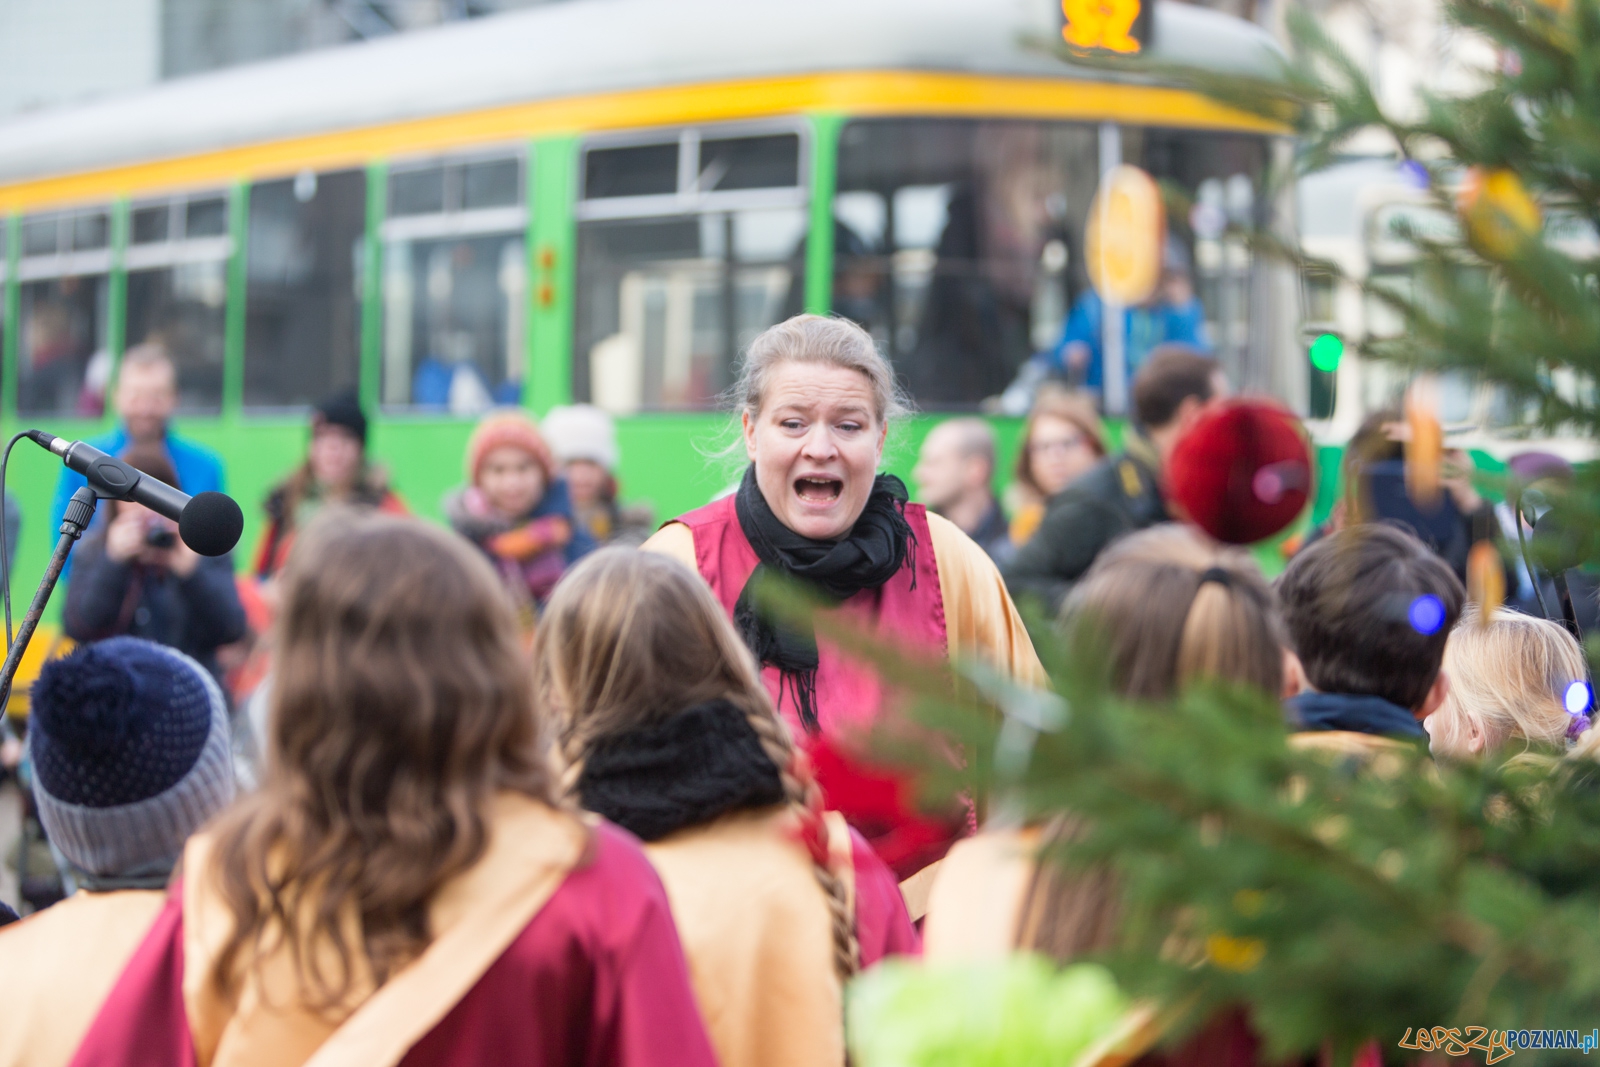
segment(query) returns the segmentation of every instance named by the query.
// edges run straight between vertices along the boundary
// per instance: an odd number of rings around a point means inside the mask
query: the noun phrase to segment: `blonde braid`
[[[820,789],[807,771],[797,767],[793,743],[786,725],[764,702],[760,707],[746,708],[746,717],[767,756],[778,770],[787,802],[801,820],[817,819],[825,853],[829,835],[826,822],[821,821],[821,802]],[[847,980],[859,970],[859,948],[854,919],[843,880],[828,864],[813,857],[813,872],[828,901],[835,951],[835,965],[842,982]]]
[[[562,764],[559,783],[559,795],[562,800],[576,807],[582,807],[578,786],[585,768],[585,756],[588,740],[580,729],[569,723],[563,732],[560,745]]]

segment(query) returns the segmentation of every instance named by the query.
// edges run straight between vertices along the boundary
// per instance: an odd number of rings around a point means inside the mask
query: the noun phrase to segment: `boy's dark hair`
[[[1448,635],[1461,615],[1466,590],[1449,566],[1409,532],[1382,522],[1354,525],[1317,541],[1295,556],[1277,583],[1285,624],[1308,681],[1319,692],[1374,695],[1413,712],[1423,704],[1439,672]],[[1444,617],[1431,617],[1427,606],[1413,607],[1420,596],[1436,596]]]
[[[1179,344],[1163,344],[1153,348],[1132,382],[1134,416],[1139,425],[1147,429],[1156,429],[1169,425],[1185,398],[1195,397],[1203,403],[1211,399],[1214,392],[1214,377],[1220,368],[1216,361],[1187,346]]]

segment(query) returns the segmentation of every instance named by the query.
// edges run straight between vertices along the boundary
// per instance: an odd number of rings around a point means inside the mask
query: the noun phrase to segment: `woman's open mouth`
[[[795,480],[794,487],[797,496],[803,501],[810,504],[825,505],[837,501],[842,493],[843,485],[842,480],[823,476],[806,476]]]

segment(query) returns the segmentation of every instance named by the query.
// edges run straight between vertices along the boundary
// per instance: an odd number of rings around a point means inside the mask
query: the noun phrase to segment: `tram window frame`
[[[127,278],[123,309],[127,348],[133,348],[148,339],[149,328],[136,337],[136,302],[144,299],[139,292],[147,276],[169,271],[167,300],[177,300],[171,294],[179,273],[206,270],[213,278],[188,280],[193,289],[216,289],[216,300],[202,300],[210,320],[199,359],[189,358],[190,353],[167,351],[177,371],[180,413],[216,416],[222,411],[226,360],[225,329],[227,298],[227,270],[236,246],[227,224],[232,194],[227,189],[210,189],[135,201],[129,205],[128,237],[121,264]],[[220,227],[206,226],[210,232],[193,233],[197,207],[220,220]],[[148,225],[139,240],[140,218],[149,223],[159,218],[161,225]],[[153,322],[157,312],[149,311]]]
[[[363,252],[368,235],[368,181],[365,167],[346,167],[261,178],[250,183],[244,251],[244,341],[240,358],[243,410],[253,416],[305,411],[329,395],[359,388],[362,374]],[[288,233],[296,239],[314,235],[304,274],[290,279],[288,271],[301,261],[279,248],[277,260],[263,260],[262,249]],[[277,197],[285,189],[295,205],[289,214],[268,220],[266,191]],[[264,243],[259,223],[282,223],[288,217],[292,225]],[[325,380],[312,381],[302,370],[326,371]],[[317,206],[318,198],[330,194],[330,186],[338,186],[333,199]],[[314,271],[326,272],[320,283],[305,283]],[[261,268],[285,268],[282,280]],[[336,236],[351,240],[347,248],[333,245]],[[314,359],[299,358],[309,347]],[[286,353],[294,366],[284,370]],[[316,327],[327,325],[326,335]]]
[[[572,383],[574,400],[609,404],[614,413],[709,411],[718,407],[718,394],[727,386],[752,326],[742,320],[760,300],[769,312],[775,298],[781,315],[800,311],[794,296],[804,284],[804,251],[810,234],[814,143],[810,125],[801,119],[786,119],[709,124],[596,135],[585,140],[576,158],[574,180],[579,193],[573,212],[578,231]],[[692,376],[703,371],[712,395],[690,395],[680,401],[646,395],[666,388],[665,367],[656,367],[649,352],[640,350],[630,363],[632,388],[599,395],[594,388],[594,360],[601,357],[599,344],[627,333],[628,317],[618,307],[618,333],[589,338],[585,322],[625,295],[589,291],[596,250],[631,224],[660,230],[700,228],[701,261],[722,263],[714,366],[697,371],[676,365],[694,358],[679,352],[673,367]],[[722,189],[706,181],[701,144],[765,138],[794,138],[794,183]],[[676,186],[673,192],[620,196],[590,196],[586,184],[596,152],[667,145],[676,147]],[[773,232],[785,232],[797,216],[793,246],[777,259],[764,253],[746,257],[739,251]],[[660,298],[660,279],[650,280],[645,269],[633,295],[642,299]],[[775,297],[778,270],[790,271],[783,298]],[[691,346],[698,319],[691,313],[688,326]],[[707,246],[707,225],[716,230]],[[753,320],[763,322],[768,315],[758,312]]]
[[[92,393],[92,383],[99,373],[105,374],[97,400],[104,406],[104,385],[110,378],[109,326],[112,315],[110,285],[114,257],[110,237],[110,204],[46,211],[21,216],[22,255],[19,259],[16,282],[19,289],[19,317],[14,326],[19,339],[16,346],[18,394],[13,403],[21,416],[73,417],[83,413],[79,408]],[[30,394],[32,383],[22,369],[33,353],[27,348],[28,328],[34,314],[35,286],[55,284],[59,287],[69,280],[87,282],[92,288],[88,296],[92,306],[88,353],[82,353],[77,395],[70,405],[53,407],[23,406],[24,397]],[[80,237],[87,219],[92,236],[97,230],[104,239],[86,241],[94,247],[81,247]],[[48,245],[38,239],[53,230],[53,238]],[[27,242],[31,235],[35,240],[33,252],[28,253]]]
[[[462,153],[440,154],[391,161],[386,179],[386,214],[379,228],[382,261],[379,298],[381,325],[378,389],[381,409],[387,413],[473,418],[496,404],[513,402],[503,388],[514,382],[519,404],[527,387],[527,344],[530,326],[530,275],[527,256],[534,213],[527,185],[532,165],[531,152],[520,146],[501,145]],[[391,302],[391,288],[404,272],[394,256],[402,245],[409,251],[413,242],[466,241],[496,239],[514,240],[518,247],[513,262],[503,262],[500,269],[520,270],[515,292],[506,292],[504,376],[496,381],[481,380],[488,394],[486,403],[471,403],[452,409],[451,404],[419,403],[415,400],[416,351],[408,344],[391,352],[391,342],[400,335],[409,338],[418,318],[414,305],[404,322]],[[513,202],[486,206],[469,206],[473,170],[514,163]],[[440,174],[440,197],[435,210],[395,212],[396,182],[434,171]],[[404,379],[395,374],[404,365]]]
[[[1057,348],[1072,310],[1090,285],[1081,249],[1090,204],[1101,176],[1099,126],[1080,119],[939,115],[855,116],[841,129],[833,214],[832,310],[868,329],[894,367],[899,380],[921,411],[981,412],[990,398],[1000,396],[1034,355]],[[1032,203],[1025,241],[992,242],[996,206]],[[1018,182],[1021,199],[1000,188]]]
[[[598,135],[586,140],[578,156],[574,187],[580,191],[573,216],[579,222],[612,219],[697,214],[710,210],[740,210],[810,205],[813,149],[810,126],[800,121],[781,120],[688,126],[674,129]],[[700,167],[702,141],[718,142],[793,135],[797,139],[795,184],[704,190],[698,188],[706,173]],[[676,191],[669,193],[615,196],[589,196],[586,184],[592,154],[615,149],[661,146],[677,144]]]

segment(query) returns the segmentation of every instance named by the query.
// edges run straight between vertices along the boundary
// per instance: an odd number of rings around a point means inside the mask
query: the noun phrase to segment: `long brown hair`
[[[554,780],[511,605],[482,556],[442,530],[406,519],[336,510],[317,517],[300,536],[284,574],[264,786],[227,816],[216,831],[215,870],[236,924],[211,976],[226,997],[235,994],[244,968],[280,943],[289,949],[306,1002],[329,1008],[341,1003],[354,986],[360,952],[379,986],[430,943],[428,903],[446,882],[475,863],[487,846],[486,808],[497,791],[509,790],[554,803]],[[316,950],[326,944],[339,964],[336,976],[325,973]]]
[[[1186,684],[1203,679],[1250,685],[1277,699],[1283,683],[1283,642],[1276,598],[1247,551],[1214,543],[1189,527],[1172,524],[1148,529],[1117,542],[1099,558],[1063,608],[1063,624],[1071,641],[1089,640],[1108,666],[1112,688],[1122,696],[1156,700],[1174,697]],[[1038,863],[1023,906],[1017,937],[1019,945],[1063,960],[1109,947],[1118,915],[1119,887],[1113,872],[1104,864],[1068,871],[1046,858]],[[1065,815],[1044,830],[1044,849],[1067,844],[1083,831],[1082,821]]]
[[[802,818],[811,818],[820,800],[817,785],[795,760],[793,741],[762,682],[754,660],[714,596],[698,576],[678,562],[657,554],[613,547],[591,554],[565,575],[548,602],[538,630],[535,655],[536,692],[557,716],[566,768],[562,789],[575,793],[588,752],[598,740],[665,720],[695,705],[721,698],[741,710],[779,773],[788,802]],[[841,882],[824,863],[814,863],[813,870],[828,899],[833,926],[836,965],[844,978],[856,970],[858,951],[853,922]]]

